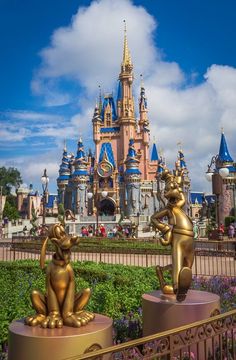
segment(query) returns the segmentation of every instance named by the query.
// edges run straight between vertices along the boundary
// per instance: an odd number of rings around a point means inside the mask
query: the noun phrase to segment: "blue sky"
[[[90,121],[100,83],[104,92],[115,90],[122,54],[123,18],[127,20],[128,40],[134,65],[135,79],[134,87],[138,95],[139,73],[143,74],[148,101],[151,130],[159,150],[163,151],[169,166],[173,167],[177,151],[177,143],[181,141],[192,180],[192,190],[210,190],[204,178],[204,173],[212,155],[218,152],[220,137],[220,128],[224,128],[231,156],[236,157],[234,124],[236,116],[236,54],[235,44],[236,24],[235,20],[236,4],[233,0],[198,1],[194,0],[158,0],[154,1],[102,0],[98,1],[54,0],[0,0],[0,44],[1,48],[0,65],[0,115],[1,127],[0,131],[1,165],[19,167],[26,184],[32,183],[40,190],[40,177],[46,166],[50,177],[50,190],[56,192],[56,178],[62,152],[64,139],[66,137],[69,151],[76,152],[77,139],[81,134],[86,141],[86,148],[90,147],[92,138]]]

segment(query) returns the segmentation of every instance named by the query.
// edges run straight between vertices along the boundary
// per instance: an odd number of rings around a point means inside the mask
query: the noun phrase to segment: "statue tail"
[[[48,238],[47,236],[43,243],[41,250],[40,259],[40,265],[41,269],[44,269],[45,265],[46,250],[48,241],[49,240],[49,236]]]

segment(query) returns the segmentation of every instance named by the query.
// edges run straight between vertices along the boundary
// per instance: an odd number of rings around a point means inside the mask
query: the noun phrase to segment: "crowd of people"
[[[82,226],[81,231],[81,236],[84,237],[93,237],[91,236],[106,237],[112,238],[119,237],[134,237],[133,231],[132,227],[127,226],[123,227],[121,225],[117,224],[112,227],[114,228],[106,228],[104,224],[99,224],[96,228],[96,230],[92,225],[86,226]]]

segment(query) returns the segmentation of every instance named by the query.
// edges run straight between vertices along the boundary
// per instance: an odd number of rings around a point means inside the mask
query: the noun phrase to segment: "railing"
[[[236,309],[220,315],[214,316],[206,320],[199,321],[191,324],[167,331],[138,339],[114,346],[65,359],[64,360],[106,359],[113,360],[137,359],[154,360],[212,360],[236,360]]]
[[[73,249],[71,256],[71,261],[89,261],[128,265],[132,265],[146,267],[159,265],[164,266],[172,262],[170,249],[161,246],[153,239],[148,241],[140,239],[122,239],[118,240],[99,238],[81,238],[81,243],[77,248]],[[236,276],[235,245],[236,241],[196,241],[195,257],[193,267],[193,275],[212,276],[216,275],[233,277]],[[39,259],[42,239],[42,237],[35,238],[27,237],[14,237],[12,242],[6,242],[0,243],[0,260],[4,261],[30,259]],[[48,246],[47,258],[50,258],[53,248]]]

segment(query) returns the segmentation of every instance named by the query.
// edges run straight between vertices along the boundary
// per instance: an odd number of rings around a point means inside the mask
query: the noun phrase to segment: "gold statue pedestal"
[[[79,328],[68,327],[66,326],[60,329],[44,329],[38,326],[34,327],[24,325],[23,320],[15,321],[10,324],[9,329],[9,349],[8,360],[40,360],[44,359],[57,360],[62,360],[80,355],[84,353],[112,346],[112,319],[99,314],[95,314],[95,319],[86,325]]]
[[[203,291],[189,290],[187,294],[186,299],[182,302],[177,302],[175,295],[165,295],[159,290],[144,294],[142,297],[143,321],[143,336],[147,336],[153,334],[169,330],[211,317],[216,310],[220,311],[220,299],[218,295]]]

